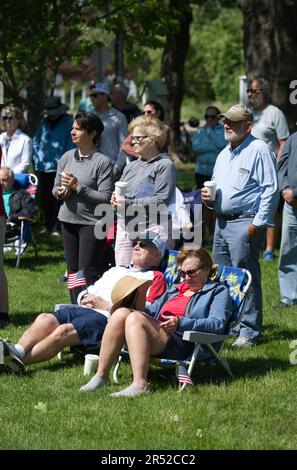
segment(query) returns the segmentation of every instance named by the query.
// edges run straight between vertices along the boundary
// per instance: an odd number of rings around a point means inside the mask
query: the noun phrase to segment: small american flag
[[[194,385],[190,376],[184,365],[180,364],[178,364],[176,370],[176,376],[179,383],[182,384]]]
[[[68,289],[73,289],[73,288],[86,285],[86,280],[84,276],[84,274],[82,270],[79,271],[75,273],[72,273],[68,275],[68,281],[67,285]]]

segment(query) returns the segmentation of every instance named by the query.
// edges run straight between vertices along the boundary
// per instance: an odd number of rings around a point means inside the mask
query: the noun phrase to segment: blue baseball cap
[[[99,83],[99,82],[90,86],[90,88],[91,92],[96,93],[103,93],[109,96],[110,94],[109,87],[104,83]]]
[[[160,237],[160,235],[152,231],[148,231],[143,233],[138,236],[138,240],[141,240],[146,241],[150,243],[155,246],[160,253],[162,257],[163,257],[165,253],[166,245],[165,241]]]

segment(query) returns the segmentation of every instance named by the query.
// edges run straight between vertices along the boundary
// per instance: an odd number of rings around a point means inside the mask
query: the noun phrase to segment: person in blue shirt
[[[192,140],[192,147],[196,157],[196,163],[195,176],[197,189],[203,188],[204,182],[211,179],[216,159],[219,153],[227,144],[224,135],[224,127],[219,121],[218,115],[220,114],[220,110],[214,106],[208,106],[205,111],[205,125],[197,130],[194,134]],[[206,206],[203,206],[203,212],[204,230],[206,237],[210,237],[213,235],[215,218],[213,212],[209,210]]]
[[[55,235],[59,234],[59,226],[57,216],[59,210],[60,204],[52,195],[52,191],[56,174],[58,161],[65,152],[75,148],[71,138],[71,132],[73,121],[72,115],[67,114],[68,106],[62,103],[58,97],[51,96],[47,99],[42,115],[42,120],[33,139],[33,158],[35,169],[39,182],[39,194],[41,201],[41,206],[44,214],[45,224],[44,232],[48,231]]]
[[[216,198],[212,204],[207,188],[202,188],[202,201],[209,206],[213,205],[217,216],[214,238],[213,249],[214,262],[248,269],[253,277],[250,297],[247,302],[243,320],[237,332],[239,336],[233,344],[236,347],[249,347],[259,342],[262,326],[262,301],[261,278],[259,256],[265,240],[266,227],[273,226],[273,218],[278,205],[279,197],[276,169],[276,159],[272,150],[267,144],[251,135],[253,116],[251,111],[245,106],[238,104],[233,106],[225,113],[219,116],[223,118],[226,139],[230,142],[225,149],[218,155],[214,169],[212,178],[216,183]]]

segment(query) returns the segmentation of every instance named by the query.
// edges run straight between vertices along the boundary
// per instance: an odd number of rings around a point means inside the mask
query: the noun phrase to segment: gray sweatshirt
[[[58,216],[60,221],[69,223],[85,225],[95,225],[99,218],[94,213],[96,206],[101,203],[109,203],[113,189],[112,166],[109,158],[102,154],[97,152],[86,158],[80,159],[77,149],[66,152],[58,162],[57,172],[53,190],[53,195],[58,199],[56,188],[61,185],[61,179],[60,174],[64,171],[69,171],[76,177],[80,185],[78,192],[73,192],[68,199],[62,200],[62,204]]]
[[[176,171],[173,162],[165,152],[148,161],[142,160],[141,158],[132,163],[128,164],[125,168],[121,180],[129,183],[129,187],[128,191],[125,195],[127,205],[135,204],[144,206],[145,207],[151,204],[159,204],[163,203],[168,205],[171,200],[176,188]]]

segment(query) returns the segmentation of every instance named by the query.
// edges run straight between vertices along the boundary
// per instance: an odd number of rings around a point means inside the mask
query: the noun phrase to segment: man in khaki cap
[[[262,327],[262,301],[261,278],[259,256],[265,240],[266,227],[273,226],[273,219],[278,203],[279,195],[277,181],[275,155],[267,144],[253,137],[251,133],[253,117],[251,112],[245,105],[235,104],[226,113],[219,115],[223,120],[226,140],[230,143],[218,155],[214,169],[212,178],[216,183],[216,196],[215,201],[211,202],[209,194],[206,188],[202,188],[202,199],[205,204],[214,208],[217,215],[213,246],[213,257],[215,263],[221,263],[247,269],[251,272],[253,278],[250,297],[247,302],[244,316],[238,332],[239,336],[233,344],[236,347],[248,347],[258,343]]]

